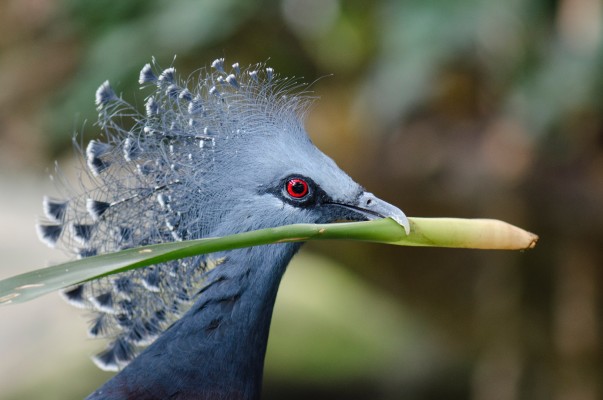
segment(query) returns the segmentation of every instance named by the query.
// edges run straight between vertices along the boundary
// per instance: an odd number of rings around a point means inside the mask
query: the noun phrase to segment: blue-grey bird
[[[277,77],[272,69],[259,64],[242,70],[237,63],[228,68],[222,58],[186,81],[179,80],[173,67],[162,70],[154,62],[143,67],[139,82],[148,93],[143,113],[116,95],[107,81],[95,93],[102,139],[91,141],[83,152],[88,179],[82,179],[80,193],[68,188],[67,199],[45,198],[43,204],[45,219],[37,225],[42,241],[83,257],[150,244],[218,236],[297,223],[326,223],[338,221],[362,221],[391,216],[408,229],[408,221],[403,212],[364,190],[311,143],[302,124],[310,98],[295,81]],[[89,335],[109,339],[108,347],[93,359],[101,369],[120,371],[88,399],[256,399],[260,397],[264,359],[272,312],[281,277],[300,244],[284,243],[228,251],[156,265],[81,284],[63,291],[64,296],[71,304],[94,311]]]

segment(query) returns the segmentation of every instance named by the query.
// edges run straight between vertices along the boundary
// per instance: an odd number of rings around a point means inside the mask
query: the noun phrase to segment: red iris
[[[301,179],[295,178],[288,181],[286,186],[287,192],[291,197],[298,199],[305,197],[309,191],[309,187],[307,182]]]

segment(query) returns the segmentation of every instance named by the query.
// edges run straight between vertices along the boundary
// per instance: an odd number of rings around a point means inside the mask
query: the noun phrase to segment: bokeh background
[[[173,63],[184,77],[218,57],[243,64],[266,62],[281,74],[308,82],[318,99],[307,117],[307,128],[316,144],[368,189],[414,216],[492,217],[502,219],[538,233],[542,238],[536,249],[525,253],[405,248],[345,242],[308,244],[285,275],[276,307],[265,372],[264,399],[528,399],[593,400],[603,398],[602,334],[603,310],[603,4],[598,0],[351,0],[130,0],[3,0],[0,9],[0,278],[65,259],[37,242],[33,226],[41,210],[41,195],[54,192],[48,178],[57,159],[67,175],[76,176],[71,140],[74,132],[95,136],[94,90],[107,78],[130,101],[142,103],[136,96],[138,71],[153,55],[162,66]],[[95,369],[87,357],[103,347],[103,343],[85,338],[86,316],[52,294],[27,304],[0,309],[0,399],[80,399],[111,375]]]

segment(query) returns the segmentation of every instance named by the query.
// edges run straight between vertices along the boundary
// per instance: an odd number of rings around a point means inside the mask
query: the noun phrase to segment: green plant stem
[[[241,233],[219,238],[207,238],[182,242],[173,242],[141,247],[87,258],[29,272],[0,281],[0,304],[11,304],[23,302],[72,285],[129,270],[163,262],[209,253],[259,245],[288,242],[335,239],[348,239],[408,246],[426,246],[492,249],[524,249],[531,248],[536,244],[537,236],[501,221],[491,220],[472,220],[441,218],[409,218],[411,225],[411,233],[406,235],[404,228],[391,219],[382,219],[365,222],[326,224],[301,224],[277,227]]]

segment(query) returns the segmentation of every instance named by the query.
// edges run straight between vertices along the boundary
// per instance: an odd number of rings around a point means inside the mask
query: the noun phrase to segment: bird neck
[[[299,244],[278,244],[237,250],[217,255],[226,260],[207,275],[206,283],[191,309],[167,330],[120,373],[91,395],[90,399],[136,398],[141,399],[258,399],[260,395],[264,360],[272,313],[280,281],[288,263],[298,248]]]

